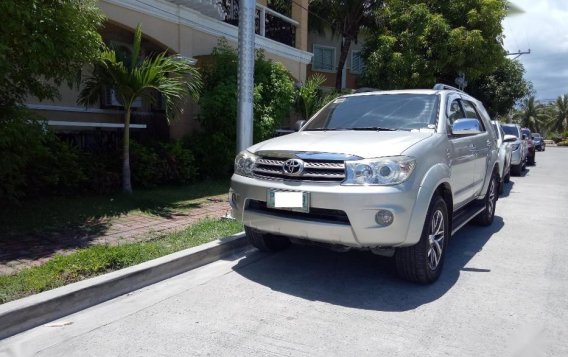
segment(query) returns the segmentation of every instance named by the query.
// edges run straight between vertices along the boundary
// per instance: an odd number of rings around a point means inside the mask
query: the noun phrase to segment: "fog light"
[[[385,227],[390,225],[393,223],[394,219],[393,213],[387,210],[379,210],[376,215],[375,219],[378,224]]]

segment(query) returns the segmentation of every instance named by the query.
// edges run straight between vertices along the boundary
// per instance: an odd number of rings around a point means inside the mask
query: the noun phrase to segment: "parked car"
[[[510,135],[506,135],[503,130],[501,126],[499,121],[492,121],[492,125],[495,132],[496,136],[498,150],[499,175],[500,179],[499,184],[499,193],[502,193],[504,188],[504,184],[510,182],[510,174],[512,154],[512,150],[511,143],[517,140],[516,136]]]
[[[533,142],[536,150],[539,151],[545,151],[546,145],[544,138],[542,137],[540,133],[533,133],[532,136]]]
[[[316,242],[343,251],[353,248],[367,250],[380,255],[393,256],[399,276],[414,282],[431,283],[438,279],[442,270],[450,236],[472,219],[482,225],[490,225],[493,221],[498,195],[499,170],[497,144],[489,117],[481,102],[463,92],[449,86],[437,85],[431,90],[378,91],[341,96],[328,103],[297,132],[265,141],[252,146],[237,155],[229,196],[233,216],[244,224],[247,238],[252,245],[263,251],[274,251],[286,248],[292,243]]]
[[[516,137],[515,141],[511,142],[512,153],[511,164],[511,173],[516,176],[520,176],[525,169],[526,165],[527,149],[527,142],[524,140],[522,140],[522,134],[520,126],[517,124],[501,124],[502,129],[506,135],[511,135]]]
[[[526,140],[527,144],[527,164],[530,165],[534,165],[536,161],[535,160],[536,152],[534,143],[532,139],[532,134],[529,128],[523,128],[521,129],[523,136],[523,140]]]

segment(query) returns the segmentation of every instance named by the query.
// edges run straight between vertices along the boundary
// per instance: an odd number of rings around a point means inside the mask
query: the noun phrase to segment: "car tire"
[[[430,204],[420,239],[417,244],[409,247],[398,248],[395,255],[395,261],[397,274],[403,279],[409,281],[424,284],[430,284],[436,281],[439,277],[441,273],[444,261],[446,250],[450,236],[450,230],[448,210],[445,200],[440,195],[435,195]]]
[[[250,244],[261,251],[268,252],[273,252],[282,250],[287,248],[292,244],[288,238],[282,236],[278,236],[259,231],[253,228],[246,226],[244,227],[246,236]]]
[[[528,158],[528,165],[533,166],[535,165],[535,155],[532,155],[534,156]]]
[[[498,182],[497,175],[493,174],[490,182],[485,196],[483,200],[484,204],[484,210],[477,215],[474,219],[474,223],[483,226],[488,226],[492,224],[494,219],[496,204],[498,197]]]
[[[520,165],[512,165],[511,168],[511,173],[515,176],[521,176],[522,172],[522,164],[518,164]]]
[[[510,181],[512,166],[511,166],[509,171],[504,178],[504,183],[509,183]]]

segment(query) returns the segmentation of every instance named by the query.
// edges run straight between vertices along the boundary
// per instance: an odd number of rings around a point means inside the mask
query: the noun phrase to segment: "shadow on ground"
[[[493,224],[489,227],[466,226],[452,238],[448,249],[443,273],[438,281],[431,285],[418,285],[400,280],[396,275],[392,259],[379,257],[367,252],[354,251],[346,253],[336,253],[324,248],[297,246],[273,255],[264,255],[260,260],[254,253],[241,260],[234,270],[244,277],[277,291],[313,301],[320,301],[336,305],[355,308],[382,311],[407,311],[436,300],[448,292],[459,279],[461,272],[491,274],[490,270],[480,266],[467,266],[473,256],[480,252],[492,235],[500,230],[504,224],[501,217],[496,216]]]
[[[169,219],[187,215],[191,209],[200,207],[206,202],[219,200],[216,198],[203,198],[225,194],[229,184],[225,181],[212,181],[189,186],[168,187],[150,190],[138,190],[131,195],[121,194],[102,196],[87,196],[71,198],[51,197],[23,202],[20,206],[0,207],[0,265],[22,259],[33,260],[51,256],[54,252],[88,246],[93,239],[106,233],[112,225],[113,219],[134,212],[138,212]]]

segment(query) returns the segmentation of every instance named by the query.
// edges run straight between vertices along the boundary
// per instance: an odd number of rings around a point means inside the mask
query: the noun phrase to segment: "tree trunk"
[[[335,85],[337,90],[341,90],[342,88],[342,83],[343,71],[349,51],[351,43],[351,39],[349,38],[342,37],[342,41],[341,45],[340,54],[336,76],[336,85]]]
[[[122,177],[122,186],[123,192],[128,193],[132,193],[131,177],[129,155],[129,129],[131,113],[131,109],[129,105],[125,110],[124,130],[123,137],[123,154]]]

